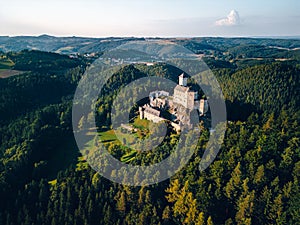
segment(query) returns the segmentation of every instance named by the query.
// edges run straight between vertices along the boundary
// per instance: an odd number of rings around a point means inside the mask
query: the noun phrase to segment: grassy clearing
[[[73,51],[74,47],[70,46],[65,46],[67,47],[63,47],[57,50],[56,53],[62,54],[63,53],[69,53]]]
[[[0,69],[11,69],[14,65],[14,64],[11,60],[7,59],[0,59]]]
[[[126,143],[133,143],[135,140],[135,138],[139,138],[141,139],[146,136],[149,132],[149,126],[151,122],[147,120],[141,120],[140,118],[136,118],[134,121],[133,126],[138,129],[138,131],[133,133],[127,132],[123,130],[119,129],[115,130],[110,130],[103,132],[99,133],[100,139],[103,143],[111,143],[115,144],[122,145],[121,142],[125,140]]]
[[[110,130],[108,131],[107,131],[99,133],[100,138],[103,143],[110,142],[115,143],[113,144],[121,143],[118,140],[116,135],[115,134],[114,130]]]
[[[133,126],[137,128],[138,129],[137,133],[137,137],[141,139],[147,138],[150,134],[150,129],[149,131],[150,124],[151,122],[147,120],[143,119],[143,120],[139,118],[136,118],[134,121]]]
[[[137,136],[135,133],[123,132],[120,130],[108,130],[110,131],[103,132],[99,134],[100,138],[100,140],[104,143],[111,143],[119,145],[123,145],[122,144],[120,140],[124,141],[127,143],[133,143],[135,139]]]
[[[21,74],[22,72],[14,70],[12,70],[12,68],[14,65],[14,64],[11,60],[7,59],[5,59],[1,58],[0,61],[0,78],[6,78],[17,75]]]
[[[150,121],[143,119],[143,120],[138,117],[138,118],[135,119],[133,124],[136,128],[144,130],[144,129],[148,129],[149,127]]]
[[[134,123],[132,124],[135,128],[139,129],[137,131],[132,133],[121,129],[114,130],[110,130],[103,132],[99,133],[100,140],[105,144],[107,144],[124,145],[120,142],[124,142],[127,144],[131,145],[136,143],[136,139],[142,139],[146,137],[149,133],[149,126],[151,122],[147,120],[142,120],[139,118],[135,118]],[[138,151],[134,149],[129,150],[128,148],[129,152],[128,151],[121,157],[120,161],[125,163],[129,163],[134,160]]]
[[[118,145],[123,145],[121,142],[121,141],[127,143],[127,144],[131,144],[135,142],[135,137],[136,139],[137,135],[136,133],[129,133],[119,130],[111,130],[104,132],[100,133],[100,138],[103,143],[106,144],[110,143]],[[135,159],[137,152],[136,150],[132,149],[131,151],[123,155],[120,160],[121,162],[128,163]]]

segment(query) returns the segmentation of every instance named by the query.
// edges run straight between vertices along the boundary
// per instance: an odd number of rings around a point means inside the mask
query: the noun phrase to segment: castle
[[[203,99],[199,99],[198,92],[188,87],[188,78],[183,72],[179,77],[178,85],[174,89],[174,93],[172,97],[168,92],[164,91],[157,91],[149,93],[149,103],[143,106],[139,107],[139,111],[140,119],[146,119],[156,123],[163,121],[169,121],[175,130],[179,131],[185,126],[192,126],[191,119],[191,112],[196,109],[202,117],[208,110],[208,104],[207,100]],[[162,116],[163,113],[168,115],[168,119]]]

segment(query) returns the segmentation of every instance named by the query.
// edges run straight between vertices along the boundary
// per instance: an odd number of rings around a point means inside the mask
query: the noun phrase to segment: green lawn
[[[116,136],[114,131],[112,130],[108,130],[110,131],[107,131],[99,133],[100,138],[102,142],[106,143],[107,142],[112,142],[117,143],[118,141],[117,137]]]
[[[149,127],[150,121],[143,119],[143,120],[138,117],[138,118],[135,119],[133,124],[136,128],[144,130],[144,129],[148,129]]]
[[[14,65],[14,64],[11,60],[7,59],[0,59],[0,78],[6,78],[17,75],[21,73],[20,71],[12,70],[12,68]]]
[[[137,137],[138,136],[134,133],[131,133],[123,132],[120,130],[108,130],[110,131],[103,132],[99,134],[100,138],[100,139],[103,143],[107,143],[111,142],[112,143],[121,145],[121,141],[125,139],[126,141],[126,143],[130,143],[134,142],[135,137]]]
[[[121,131],[121,129],[114,130],[110,130],[103,132],[99,133],[100,141],[101,139],[102,143],[106,144],[110,143],[118,145],[123,145],[120,141],[124,141],[129,144],[133,144],[136,140],[136,138],[142,139],[143,138],[149,134],[149,126],[151,122],[147,120],[142,120],[139,118],[135,118],[134,123],[132,124],[136,129],[137,127],[138,131],[132,133],[124,131],[125,130]],[[133,160],[134,160],[138,150],[132,149],[130,151],[125,154],[121,157],[121,161],[125,163],[129,163]]]
[[[110,130],[103,132],[99,133],[100,138],[103,143],[110,143],[117,144],[121,145],[121,142],[118,140],[126,140],[126,143],[133,143],[135,138],[142,138],[146,136],[149,132],[149,125],[151,122],[147,120],[141,120],[140,118],[136,118],[134,121],[133,126],[138,129],[138,131],[133,133],[127,132],[122,131],[118,129],[119,130]]]

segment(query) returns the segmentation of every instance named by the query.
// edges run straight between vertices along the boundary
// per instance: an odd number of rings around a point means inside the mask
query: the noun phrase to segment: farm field
[[[0,69],[0,78],[8,78],[14,76],[19,75],[23,73],[22,71],[13,70],[9,69]]]

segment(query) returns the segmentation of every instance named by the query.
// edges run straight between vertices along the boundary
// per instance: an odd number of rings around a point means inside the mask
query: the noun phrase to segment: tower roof
[[[188,77],[185,73],[181,73],[183,74],[179,75],[180,78],[188,78]]]

